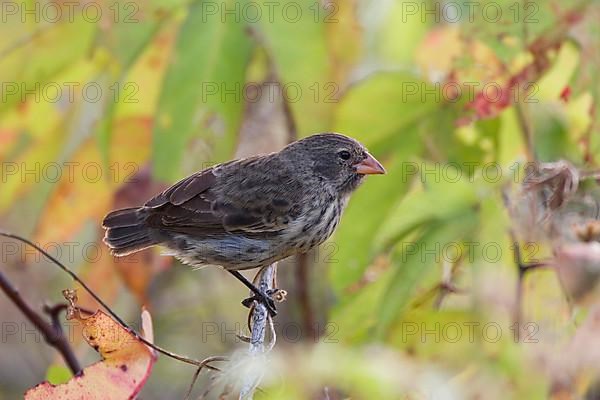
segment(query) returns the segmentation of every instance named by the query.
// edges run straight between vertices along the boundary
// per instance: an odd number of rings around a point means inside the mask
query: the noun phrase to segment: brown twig
[[[433,305],[434,309],[439,310],[441,306],[443,301],[449,294],[454,293],[462,293],[462,290],[456,287],[452,281],[455,273],[463,259],[462,257],[451,265],[444,265],[444,270],[442,279],[441,283],[437,286],[438,290],[438,293]]]
[[[315,332],[315,319],[309,292],[309,280],[310,264],[308,254],[301,254],[296,257],[296,266],[295,277],[296,287],[302,322],[304,328],[304,332],[308,333],[309,337],[315,338],[318,332]]]
[[[521,251],[520,244],[514,229],[510,228],[509,227],[508,232],[512,245],[514,261],[517,268],[516,296],[513,320],[517,327],[515,335],[516,340],[520,341],[520,332],[522,320],[522,310],[523,288],[525,276],[527,273],[539,268],[551,266],[551,262],[541,261],[536,261],[528,263],[524,262]],[[507,193],[503,191],[502,196],[504,207],[510,215],[510,201]]]
[[[60,320],[60,313],[68,309],[69,305],[65,303],[60,303],[52,306],[45,304],[43,307],[43,311],[50,316],[52,323],[53,328],[62,335],[62,326]],[[83,308],[78,308],[79,311],[85,314],[90,315],[94,314],[94,312],[90,310]]]
[[[43,336],[46,343],[58,351],[73,374],[75,375],[81,372],[81,367],[63,331],[57,316],[60,311],[56,311],[56,318],[52,317],[52,323],[48,322],[23,299],[19,292],[0,271],[0,287],[7,296],[35,327]]]
[[[190,399],[193,389],[196,383],[200,373],[202,369],[202,367],[198,367],[195,372],[192,380],[185,395],[184,400],[186,400]]]
[[[519,341],[520,337],[520,331],[522,324],[522,305],[524,281],[526,274],[536,269],[550,266],[552,263],[543,261],[539,262],[525,263],[523,260],[519,242],[514,231],[509,228],[509,233],[513,247],[513,253],[517,269],[516,296],[516,300],[514,314],[514,323],[517,328],[515,334],[516,341]]]

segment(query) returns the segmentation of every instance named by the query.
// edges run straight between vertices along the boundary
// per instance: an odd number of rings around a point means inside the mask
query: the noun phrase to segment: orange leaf
[[[83,324],[83,333],[87,342],[100,353],[103,359],[84,369],[81,374],[72,378],[69,382],[59,385],[54,385],[44,382],[27,391],[24,396],[26,400],[41,399],[45,400],[50,399],[64,400],[71,399],[132,399],[138,394],[149,376],[153,365],[156,360],[156,355],[153,350],[143,343],[102,311],[98,311],[91,316],[86,318],[75,316]],[[141,317],[145,340],[152,342],[153,338],[151,317],[148,311],[143,310]]]

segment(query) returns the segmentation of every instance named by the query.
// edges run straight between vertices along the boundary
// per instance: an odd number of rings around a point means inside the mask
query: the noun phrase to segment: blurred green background
[[[566,160],[589,171],[597,167],[600,145],[597,121],[600,97],[600,5],[594,1],[562,2],[546,0],[447,1],[358,0],[194,1],[91,1],[87,2],[2,1],[0,31],[0,228],[29,237],[72,268],[126,320],[136,323],[142,304],[153,314],[156,343],[171,350],[198,358],[227,354],[247,346],[234,336],[245,329],[247,311],[238,303],[248,294],[239,283],[215,267],[192,271],[153,250],[115,261],[101,242],[100,220],[111,209],[140,204],[179,178],[215,163],[247,155],[276,151],[290,141],[321,131],[337,131],[358,139],[386,166],[389,175],[370,179],[354,194],[336,235],[316,252],[280,263],[279,286],[290,292],[276,320],[279,337],[270,372],[257,399],[419,399],[594,398],[598,364],[586,318],[596,301],[576,305],[568,299],[554,271],[540,268],[519,283],[509,230],[515,231],[525,256],[539,260],[556,256],[555,236],[530,232],[541,220],[511,217],[502,193],[517,193],[509,205],[517,202],[527,162]],[[61,359],[5,297],[1,295],[0,398],[13,399],[49,376],[57,382],[67,372]],[[25,247],[2,239],[2,271],[34,307],[62,302],[61,290],[74,286],[66,275]],[[183,398],[194,369],[161,356],[140,397],[148,399]],[[97,354],[74,333],[71,342],[83,363],[95,362]],[[194,393],[198,395],[210,386],[208,375],[201,378]],[[80,290],[81,304],[96,310],[97,305]],[[215,387],[209,396],[217,397],[223,390]]]

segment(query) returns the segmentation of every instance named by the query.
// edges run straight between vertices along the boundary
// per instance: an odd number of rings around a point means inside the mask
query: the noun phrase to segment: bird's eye
[[[348,151],[344,150],[343,150],[339,152],[338,155],[342,160],[346,160],[350,159],[351,155]]]

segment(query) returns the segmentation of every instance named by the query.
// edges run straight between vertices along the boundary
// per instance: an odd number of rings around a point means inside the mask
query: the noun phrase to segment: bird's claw
[[[268,311],[270,316],[273,317],[277,315],[277,313],[274,298],[279,302],[283,301],[287,292],[283,290],[277,289],[269,289],[265,295],[264,293],[260,295],[256,294],[243,300],[242,303],[245,307],[250,308],[255,300],[256,301],[260,302],[266,307]]]

